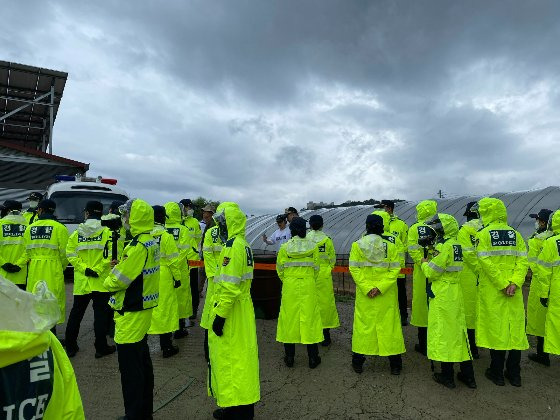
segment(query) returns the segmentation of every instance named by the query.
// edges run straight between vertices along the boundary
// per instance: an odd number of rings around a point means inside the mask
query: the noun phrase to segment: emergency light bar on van
[[[111,185],[116,185],[118,180],[109,178],[104,178],[100,176],[96,178],[90,177],[81,176],[77,175],[78,176],[64,175],[56,175],[55,178],[56,182],[67,182],[71,181],[82,182],[94,182],[106,184]]]

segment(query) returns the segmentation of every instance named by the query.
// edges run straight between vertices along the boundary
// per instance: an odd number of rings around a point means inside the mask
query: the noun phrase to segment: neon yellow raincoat
[[[544,345],[544,352],[554,354],[560,354],[560,211],[558,210],[551,216],[553,236],[545,240],[540,254],[538,260],[538,277],[540,284],[539,290],[541,298],[548,298],[548,310],[546,314],[545,324]]]
[[[428,314],[426,290],[426,278],[421,268],[421,261],[424,256],[424,250],[418,243],[419,238],[425,236],[427,231],[425,223],[433,217],[437,212],[437,202],[430,200],[423,200],[416,206],[417,214],[417,222],[410,227],[408,233],[408,251],[410,256],[414,262],[413,281],[413,290],[411,324],[418,327],[428,327]]]
[[[309,230],[306,237],[316,243],[319,251],[319,272],[317,280],[317,288],[319,304],[321,315],[321,319],[323,328],[336,328],[340,326],[340,323],[336,306],[333,287],[332,271],[335,265],[336,259],[336,255],[332,239],[323,232],[319,230]]]
[[[25,218],[20,214],[9,214],[0,220],[0,271],[0,275],[16,284],[25,285],[27,276],[27,261],[28,259],[24,239],[24,234],[27,224]],[[5,263],[10,263],[18,266],[22,269],[16,273],[9,273],[1,268]]]
[[[462,248],[464,265],[462,270],[459,275],[461,288],[463,293],[463,300],[466,324],[468,329],[475,329],[476,325],[476,313],[478,289],[477,260],[475,241],[478,230],[482,228],[482,224],[479,219],[473,219],[463,224],[457,236],[457,240],[460,244]]]
[[[204,306],[200,322],[200,327],[207,329],[211,328],[210,320],[211,318],[214,288],[214,280],[219,269],[219,265],[221,262],[219,258],[223,247],[223,243],[219,236],[218,226],[212,226],[205,233],[203,244],[203,252],[205,271],[207,279],[207,287]]]
[[[544,337],[545,323],[547,308],[542,305],[539,298],[540,294],[539,288],[541,284],[538,278],[538,257],[542,249],[545,240],[554,235],[553,232],[547,230],[540,233],[536,233],[529,239],[528,244],[529,248],[528,257],[529,268],[531,268],[532,276],[527,304],[527,334],[535,336]]]
[[[166,211],[167,221],[165,226],[168,232],[173,235],[176,244],[180,255],[180,267],[183,280],[180,287],[175,290],[177,298],[179,318],[181,319],[190,317],[192,314],[192,299],[189,278],[188,258],[191,247],[191,243],[189,237],[189,232],[187,228],[181,224],[182,222],[181,210],[179,204],[175,202],[169,202],[164,205]]]
[[[404,249],[407,245],[408,239],[408,225],[402,220],[394,214],[390,216],[389,226],[385,230],[393,235],[398,238],[403,246],[403,259],[405,263],[406,262],[404,254],[406,250]],[[399,274],[398,278],[404,278],[407,276],[404,274]],[[404,264],[402,268],[406,267]]]
[[[85,418],[82,403],[73,368],[61,344],[49,330],[60,319],[60,311],[56,297],[47,288],[45,282],[36,283],[35,294],[30,294],[19,289],[13,284],[0,276],[0,410],[3,419],[81,420]]]
[[[349,270],[356,284],[356,295],[352,339],[352,352],[360,354],[386,356],[400,354],[405,352],[398,302],[398,291],[396,282],[400,271],[401,263],[397,248],[393,242],[374,234],[368,234],[352,244],[349,262]],[[381,293],[373,298],[368,297],[368,293],[376,287]]]
[[[24,234],[27,253],[30,260],[28,268],[28,272],[27,291],[32,291],[38,281],[42,280],[46,281],[48,288],[57,298],[61,312],[58,324],[65,322],[65,314],[66,298],[63,272],[68,263],[66,255],[66,249],[68,238],[68,230],[64,225],[56,221],[53,216],[41,215],[38,220],[28,226]]]
[[[133,239],[124,250],[122,259],[112,270],[110,274],[104,281],[104,286],[111,292],[115,292],[109,300],[109,304],[115,311],[115,343],[120,344],[135,343],[141,341],[147,333],[150,327],[153,308],[158,305],[160,268],[159,261],[159,247],[151,233],[154,227],[154,215],[153,208],[143,200],[135,199],[132,203],[129,219],[130,229]]]
[[[524,282],[528,267],[526,246],[521,234],[507,224],[507,214],[505,206],[501,200],[487,197],[479,201],[479,212],[484,228],[477,233],[476,240],[478,241],[477,250],[479,279],[476,330],[476,342],[478,346],[498,350],[523,350],[529,348],[525,330],[525,314],[523,298],[521,288]],[[510,283],[516,284],[517,289],[513,297],[507,297],[503,291]]]
[[[276,270],[282,283],[282,293],[280,310],[277,327],[276,340],[283,343],[292,343],[311,344],[323,342],[323,329],[317,289],[317,280],[319,272],[319,252],[316,242],[308,238],[292,237],[289,241],[281,245],[277,257]]]
[[[160,265],[159,294],[158,306],[153,309],[150,330],[149,328],[148,334],[163,334],[175,331],[179,329],[179,320],[177,298],[174,286],[175,280],[183,282],[182,274],[180,267],[181,262],[179,253],[172,235],[167,232],[164,226],[157,224],[152,231],[152,236],[159,245]]]
[[[222,336],[217,336],[210,327],[209,332],[209,348],[210,362],[209,387],[211,395],[214,396],[219,407],[227,407],[252,404],[260,400],[259,364],[255,317],[250,291],[253,274],[253,257],[251,249],[245,238],[246,217],[236,203],[225,202],[218,206],[214,219],[224,214],[227,226],[228,239],[220,255],[220,267],[215,277],[214,304],[211,319],[212,323],[216,315],[226,319]]]
[[[429,299],[428,327],[427,336],[427,353],[428,359],[443,362],[461,362],[471,359],[466,326],[462,291],[460,283],[460,274],[463,268],[463,254],[461,245],[456,239],[459,228],[456,219],[451,215],[439,213],[439,217],[444,230],[444,242],[437,245],[437,254],[428,262],[422,263],[422,269],[425,275],[429,279],[432,295]]]
[[[104,279],[109,275],[110,269],[111,250],[110,247],[111,233],[108,228],[101,226],[101,220],[89,219],[84,223],[80,224],[76,230],[69,237],[66,249],[68,259],[74,268],[74,282],[73,295],[83,295],[88,294],[94,291],[103,292],[109,292],[103,285]],[[99,276],[98,278],[87,276],[85,274],[86,267],[94,270]]]

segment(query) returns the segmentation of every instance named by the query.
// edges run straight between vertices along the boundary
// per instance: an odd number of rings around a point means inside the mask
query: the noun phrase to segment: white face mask
[[[538,221],[535,221],[535,229],[538,230],[540,229],[540,225]]]
[[[186,212],[187,216],[192,217],[194,213],[194,210],[192,209],[188,209]]]
[[[34,209],[37,207],[39,202],[34,200],[30,200],[32,201],[29,201],[29,208]]]

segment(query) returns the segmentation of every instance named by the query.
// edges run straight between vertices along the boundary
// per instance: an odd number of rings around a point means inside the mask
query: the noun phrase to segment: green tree
[[[221,202],[205,198],[203,197],[199,197],[193,200],[194,207],[195,205],[194,212],[194,217],[201,221],[202,217],[202,208],[203,208],[207,205],[211,205],[216,208],[217,208],[220,203]]]

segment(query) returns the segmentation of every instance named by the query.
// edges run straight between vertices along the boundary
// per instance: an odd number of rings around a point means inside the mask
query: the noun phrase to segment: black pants
[[[537,344],[536,351],[537,349],[537,354],[547,358],[549,357],[549,354],[545,352],[544,351],[544,337],[538,337],[537,335]]]
[[[478,348],[476,344],[475,333],[475,329],[467,329],[467,333],[471,352],[472,355],[478,355],[479,353]]]
[[[21,288],[20,289],[25,291],[26,289],[26,284],[17,284],[17,287]]]
[[[173,345],[172,341],[172,337],[173,333],[169,332],[171,333],[167,333],[161,334],[159,335],[160,343],[160,347],[162,351],[168,349],[170,349]]]
[[[423,352],[423,353],[427,354],[427,327],[418,327],[418,343],[420,348]]]
[[[391,368],[401,368],[402,370],[402,358],[400,354],[396,355],[392,355],[388,356]],[[366,356],[362,354],[352,352],[352,364],[362,366],[366,360]]]
[[[190,319],[196,319],[199,305],[199,300],[200,300],[199,296],[198,283],[198,268],[191,268],[189,271],[189,276],[191,293],[192,297],[192,307],[193,315],[188,318]]]
[[[330,330],[329,328],[325,328],[324,330],[323,328],[323,335],[324,341],[330,341],[331,339],[330,334]]]
[[[319,356],[318,345],[316,344],[308,344],[306,346],[309,359],[316,358]],[[286,356],[293,357],[295,356],[295,344],[293,343],[284,343],[284,347]]]
[[[490,352],[491,359],[491,363],[490,368],[494,374],[498,376],[502,376],[504,371],[504,365],[511,376],[516,377],[520,376],[520,370],[521,350],[510,350],[506,361],[506,350],[495,350],[491,349]]]
[[[450,362],[441,362],[441,371],[442,375],[452,381],[454,381],[454,366],[453,368],[454,363]],[[468,378],[474,379],[474,371],[472,361],[468,360],[469,361],[464,361],[460,363],[460,371]]]
[[[153,372],[153,368],[147,343],[146,335],[140,342],[128,344],[117,344],[119,368],[121,376],[121,383],[126,417],[131,420],[152,419],[154,379]]]
[[[406,282],[406,278],[397,278],[398,296],[399,310],[401,317],[401,321],[407,320],[408,316],[407,299]]]
[[[231,407],[223,408],[223,420],[252,420],[254,417],[254,403],[249,405],[235,406]]]
[[[208,329],[205,329],[204,344],[204,351],[205,359],[208,363],[209,361],[209,354],[208,335]]]
[[[91,292],[90,294],[82,295],[75,295],[73,305],[69,317],[66,329],[65,338],[66,347],[72,349],[77,347],[77,341],[80,329],[80,325],[90,301],[93,301],[94,321],[95,347],[96,351],[102,351],[108,346],[106,336],[108,333],[108,328],[109,322],[112,312],[108,304],[110,293],[104,292]]]

